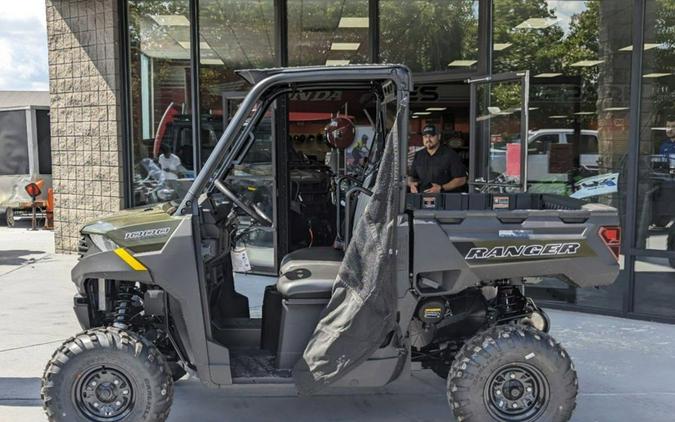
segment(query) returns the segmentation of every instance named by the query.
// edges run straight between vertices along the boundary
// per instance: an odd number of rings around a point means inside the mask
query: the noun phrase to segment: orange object
[[[29,196],[31,196],[31,197],[34,202],[36,198],[42,193],[42,189],[44,186],[44,182],[41,178],[35,182],[32,182],[25,186],[25,189]]]
[[[45,229],[53,229],[53,221],[54,199],[54,193],[53,188],[48,188],[47,194],[46,211],[46,220]]]

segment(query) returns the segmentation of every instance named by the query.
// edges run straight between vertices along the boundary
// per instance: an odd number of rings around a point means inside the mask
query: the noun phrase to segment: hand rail
[[[369,196],[372,196],[373,192],[366,188],[360,186],[356,186],[348,191],[346,194],[345,219],[345,235],[344,250],[346,251],[350,241],[352,231],[351,212],[351,200],[352,196],[356,193],[363,193]]]
[[[360,181],[354,177],[350,175],[343,175],[336,179],[336,231],[337,235],[336,236],[338,241],[342,240],[341,231],[341,219],[340,215],[341,215],[340,211],[341,209],[340,202],[342,186],[343,181],[348,179],[355,182],[360,183]]]

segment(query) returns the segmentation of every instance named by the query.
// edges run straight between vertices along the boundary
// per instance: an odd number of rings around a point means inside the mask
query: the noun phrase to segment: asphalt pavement
[[[80,331],[72,310],[73,287],[68,275],[77,257],[54,254],[52,232],[28,232],[25,227],[10,229],[0,226],[0,422],[46,421],[39,398],[40,378],[45,365],[55,348],[65,339]],[[574,360],[580,380],[580,392],[573,420],[581,422],[608,421],[674,421],[675,415],[675,325],[670,325],[579,313],[550,310],[552,333],[567,349]],[[429,371],[415,370],[410,377],[379,389],[340,391],[312,398],[298,397],[291,386],[262,387],[252,386],[211,389],[201,386],[198,380],[185,378],[176,384],[174,403],[169,420],[174,421],[322,421],[445,422],[453,420],[445,398],[445,382]],[[267,281],[254,278],[237,280],[239,290],[254,296]],[[250,298],[253,309],[259,306],[260,298]]]

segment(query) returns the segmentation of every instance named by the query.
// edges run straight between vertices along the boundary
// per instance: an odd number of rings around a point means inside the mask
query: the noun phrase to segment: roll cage
[[[389,100],[395,100],[399,108],[403,107],[403,115],[407,116],[410,92],[413,88],[411,71],[403,65],[355,65],[354,66],[281,68],[237,71],[239,75],[254,85],[244,99],[229,125],[225,129],[214,149],[177,209],[178,214],[196,213],[196,200],[202,192],[213,190],[215,181],[220,180],[245,152],[253,141],[250,135],[270,104],[280,95],[291,92],[322,89],[351,89],[372,87],[374,82],[384,85],[393,84],[393,92],[390,86],[383,88]],[[404,119],[397,122],[403,152],[407,147],[408,122]],[[406,154],[401,154],[400,167],[405,181]],[[405,190],[405,183],[401,183],[401,189]]]

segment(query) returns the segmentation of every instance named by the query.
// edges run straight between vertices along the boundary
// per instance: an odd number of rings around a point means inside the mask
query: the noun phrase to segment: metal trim
[[[192,124],[193,158],[193,170],[196,176],[201,169],[201,128],[200,97],[199,92],[200,82],[199,71],[200,73],[199,61],[200,57],[199,28],[199,8],[197,0],[193,0],[189,2],[190,28],[190,80]]]
[[[637,180],[639,172],[638,166],[639,161],[640,119],[642,72],[645,12],[645,0],[634,0],[633,21],[633,46],[631,66],[629,130],[629,141],[627,174],[626,215],[626,240],[624,244],[629,245],[629,252],[636,246],[636,234],[638,190]],[[634,256],[631,256],[628,263],[631,265],[627,268],[629,272],[628,287],[625,293],[627,296],[625,312],[633,312],[634,308],[635,285]]]
[[[120,85],[119,89],[120,95],[121,125],[122,138],[121,143],[122,175],[123,202],[122,205],[125,209],[133,206],[133,159],[131,142],[133,138],[131,117],[132,113],[131,106],[130,59],[128,20],[128,4],[127,0],[118,0],[118,12],[119,20],[118,24],[119,38],[119,65]]]

